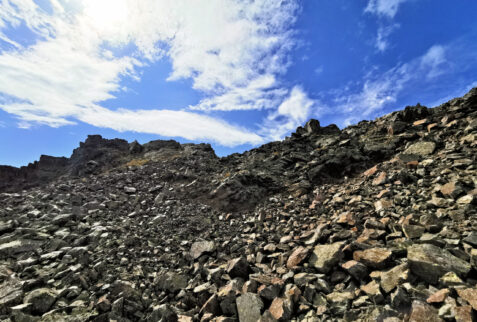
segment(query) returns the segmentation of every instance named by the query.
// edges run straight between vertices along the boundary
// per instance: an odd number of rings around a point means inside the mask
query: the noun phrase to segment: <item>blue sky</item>
[[[323,125],[334,123],[341,127],[376,117],[418,102],[432,107],[477,86],[477,2],[471,0],[453,1],[411,0],[241,0],[3,0],[0,4],[0,164],[21,166],[38,159],[41,154],[68,156],[88,134],[100,134],[107,138],[122,138],[143,143],[157,139],[175,139],[181,142],[210,142],[219,156],[243,151],[270,141],[282,139],[311,118],[318,118]]]

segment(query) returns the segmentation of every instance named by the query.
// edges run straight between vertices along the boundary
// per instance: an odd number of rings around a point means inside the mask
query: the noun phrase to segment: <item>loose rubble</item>
[[[42,156],[38,162],[22,168],[0,167],[0,321],[299,321],[474,321],[477,314],[477,89],[432,109],[418,105],[340,130],[334,124],[322,128],[317,120],[312,120],[281,142],[273,142],[247,152],[219,158],[208,144],[180,144],[174,141],[156,141],[142,144],[91,136],[68,159]]]

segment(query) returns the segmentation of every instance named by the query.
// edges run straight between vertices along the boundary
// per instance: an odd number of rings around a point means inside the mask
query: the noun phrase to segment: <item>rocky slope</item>
[[[283,141],[270,143],[242,154],[218,158],[209,145],[180,144],[174,141],[154,141],[143,145],[91,136],[68,158],[41,157],[37,162],[21,169],[0,166],[0,320],[11,321],[399,321],[473,321],[477,311],[477,88],[465,95],[432,109],[418,105],[340,130],[334,125],[323,127],[314,119]]]

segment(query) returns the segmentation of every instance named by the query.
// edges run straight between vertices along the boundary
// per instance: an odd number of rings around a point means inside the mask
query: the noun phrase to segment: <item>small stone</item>
[[[214,315],[219,315],[220,313],[220,307],[217,294],[213,294],[206,302],[202,307],[200,311],[202,313],[210,313]]]
[[[258,322],[261,316],[261,311],[264,306],[263,302],[257,294],[250,293],[246,293],[238,297],[236,301],[238,314],[240,322]]]
[[[340,266],[345,270],[352,276],[356,279],[360,281],[364,279],[368,274],[368,272],[367,267],[363,264],[359,262],[354,260],[351,260],[341,265],[343,266]]]
[[[449,196],[455,199],[456,198],[461,194],[465,191],[464,190],[461,185],[456,182],[449,182],[441,187],[440,190],[441,193],[446,196]]]
[[[293,307],[292,303],[288,299],[278,298],[279,297],[275,298],[270,306],[269,310],[272,315],[276,320],[281,321],[289,321],[292,315],[292,311]]]
[[[32,303],[32,311],[41,314],[48,312],[51,307],[55,302],[57,298],[57,293],[51,289],[45,288],[41,288],[32,291],[26,295],[24,299],[24,303]]]
[[[238,277],[247,278],[249,273],[249,265],[246,259],[242,257],[234,259],[233,259],[228,262],[226,270],[229,275],[233,278]]]
[[[132,187],[124,187],[124,191],[129,194],[133,194],[136,193],[136,188]]]
[[[378,169],[377,165],[367,170],[363,173],[364,176],[369,177],[375,174],[378,170]]]
[[[336,242],[336,243],[325,245],[319,245],[315,247],[311,255],[310,259],[309,264],[316,268],[318,272],[323,273],[327,273],[342,259],[344,255],[342,251],[342,247],[344,246],[344,242]]]
[[[475,204],[477,201],[477,200],[476,196],[469,194],[459,198],[456,202],[459,204],[466,205]]]
[[[420,238],[424,233],[425,232],[425,228],[423,226],[417,225],[407,224],[403,224],[402,227],[404,233],[407,238],[410,239]]]
[[[188,281],[186,275],[179,274],[172,272],[162,272],[155,278],[154,283],[161,290],[166,290],[173,293],[178,291],[187,287]]]
[[[382,210],[384,210],[390,208],[393,204],[390,200],[386,199],[380,199],[374,203],[375,209],[378,212]]]
[[[391,301],[391,306],[394,308],[399,309],[404,308],[409,306],[411,301],[407,293],[402,287],[398,287],[391,295],[390,297]]]
[[[447,286],[453,286],[460,285],[464,284],[463,280],[457,276],[457,274],[453,272],[448,272],[441,277],[440,276],[439,281],[442,285]]]
[[[473,231],[468,236],[463,239],[463,242],[467,243],[475,247],[477,247],[477,232]]]
[[[386,293],[388,293],[401,284],[408,280],[409,274],[408,264],[404,263],[393,268],[381,274],[381,286]]]
[[[471,322],[475,321],[475,316],[472,311],[472,307],[470,306],[460,306],[458,307],[454,307],[454,313],[456,322]]]
[[[372,181],[372,185],[376,186],[385,184],[387,181],[387,173],[385,172],[380,172],[378,176]]]
[[[301,246],[296,248],[295,249],[292,253],[288,259],[287,264],[287,268],[291,269],[301,264],[301,263],[308,255],[309,251],[310,250]]]
[[[111,308],[111,304],[107,297],[107,295],[103,295],[103,296],[99,298],[97,302],[96,307],[100,313],[108,312]]]
[[[392,255],[391,251],[385,248],[372,248],[362,251],[354,251],[353,256],[354,260],[361,262],[365,265],[372,268],[380,269],[385,267],[387,263],[390,259]]]
[[[439,322],[443,321],[438,315],[437,311],[431,306],[423,302],[415,300],[412,304],[411,313],[410,312],[409,322],[420,322],[424,321],[429,322]]]
[[[422,141],[413,144],[406,149],[404,153],[406,154],[410,154],[422,156],[426,156],[434,153],[434,152],[436,148],[436,144],[433,142],[426,141]]]
[[[468,288],[466,289],[457,289],[457,292],[459,296],[460,297],[468,302],[473,308],[473,309],[477,311],[477,289],[473,288]]]
[[[177,315],[170,304],[162,304],[162,305],[154,306],[150,315],[147,321],[153,321],[178,322],[182,320],[179,320]],[[182,321],[188,321],[183,319]]]
[[[442,303],[447,297],[450,292],[449,289],[445,288],[447,289],[442,289],[434,293],[430,296],[427,298],[426,302],[430,304],[435,303]]]
[[[210,253],[214,251],[215,251],[215,245],[213,241],[197,241],[199,242],[194,242],[191,247],[190,253],[193,259],[197,259],[198,258],[202,255],[206,253]]]
[[[300,273],[299,273],[294,276],[294,282],[297,286],[301,287],[316,280],[317,278],[317,276],[316,275],[304,272]]]
[[[370,299],[374,300],[372,301],[378,304],[384,301],[384,297],[381,292],[379,284],[374,280],[367,284],[360,287],[360,289],[368,295]]]

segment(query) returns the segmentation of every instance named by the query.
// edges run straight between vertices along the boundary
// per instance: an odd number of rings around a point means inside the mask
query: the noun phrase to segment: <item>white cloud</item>
[[[417,57],[406,63],[399,63],[394,67],[380,74],[377,70],[373,70],[365,76],[361,85],[353,88],[347,87],[343,90],[333,92],[335,105],[333,111],[343,119],[346,120],[339,125],[347,125],[375,115],[386,107],[396,102],[400,93],[414,84],[418,82],[421,87],[424,87],[425,82],[442,75],[445,71],[444,66],[446,62],[445,55],[446,47],[439,45],[434,45],[421,56]]]
[[[400,5],[409,0],[369,0],[369,1],[366,8],[365,7],[365,12],[367,12],[375,14],[382,16],[386,16],[390,18],[394,18],[398,10]]]
[[[0,100],[0,108],[18,117],[23,127],[31,123],[39,123],[57,127],[83,121],[97,126],[108,127],[122,131],[128,130],[170,136],[180,136],[193,140],[212,140],[224,145],[256,144],[263,139],[250,131],[198,112],[162,110],[132,111],[126,109],[110,110],[101,107],[101,101],[115,98],[115,93],[122,91],[121,80],[126,77],[141,80],[137,70],[162,58],[171,60],[172,74],[157,76],[173,81],[180,79],[192,79],[194,89],[202,92],[205,98],[196,105],[187,108],[198,111],[261,109],[276,109],[291,91],[282,85],[278,79],[288,66],[288,53],[294,42],[290,25],[294,22],[298,7],[295,0],[246,0],[199,0],[192,2],[185,0],[50,0],[51,13],[39,7],[31,0],[3,0],[0,4],[0,45],[2,40],[11,45],[0,53],[0,92],[16,100]],[[23,23],[38,36],[35,42],[27,46],[7,37],[3,31],[17,27]],[[132,43],[137,50],[130,55],[117,56],[113,50]]]
[[[246,143],[255,144],[263,143],[263,138],[256,134],[250,132],[237,126],[234,126],[214,118],[185,111],[159,110],[142,110],[134,111],[121,109],[123,110],[112,111],[98,106],[93,109],[88,109],[80,115],[78,115],[78,119],[94,126],[110,128],[119,131],[132,131],[144,133],[159,134],[170,137],[181,137],[191,140],[211,140],[225,146],[233,146]]]
[[[445,72],[446,62],[447,60],[445,56],[446,50],[443,46],[439,45],[435,45],[431,47],[421,59],[421,67],[429,69],[427,76],[429,78],[434,78],[441,75]]]
[[[320,66],[316,68],[315,69],[314,71],[316,75],[318,75],[322,74],[324,70],[324,66],[320,65],[322,66]]]
[[[309,98],[303,89],[298,86],[294,86],[290,92],[287,98],[283,101],[275,112],[269,115],[262,129],[262,133],[270,140],[278,140],[283,137],[287,133],[295,129],[306,121],[309,117],[313,106],[316,106],[316,101]]]
[[[394,30],[395,31],[398,27],[399,29],[399,24],[395,24],[388,26],[384,27],[382,26],[378,28],[377,36],[376,38],[375,47],[379,50],[377,51],[383,52],[387,50],[389,46],[389,42],[388,38]]]

